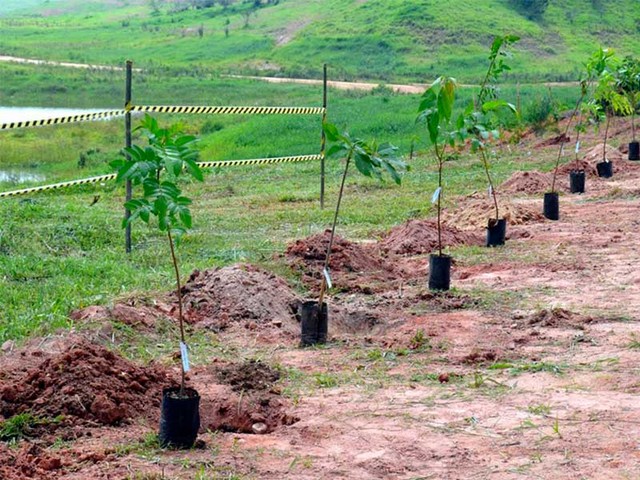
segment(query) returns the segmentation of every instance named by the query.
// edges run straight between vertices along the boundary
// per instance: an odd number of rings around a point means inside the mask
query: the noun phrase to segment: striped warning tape
[[[237,160],[210,162],[199,162],[198,165],[203,168],[219,167],[232,166],[253,165],[284,163],[304,162],[306,161],[321,160],[322,155],[317,154],[315,155],[306,155],[283,157],[278,157],[258,159]]]
[[[285,107],[263,106],[133,106],[129,105],[126,107],[132,111],[147,112],[172,113],[218,114],[322,114],[326,111],[324,107]]]
[[[30,127],[35,127],[79,122],[88,121],[124,115],[127,110],[115,110],[111,111],[81,114],[69,116],[45,119],[13,122],[5,123],[0,124],[0,130],[5,130]]]
[[[204,162],[197,162],[201,168],[221,167],[232,166],[253,165],[302,162],[307,161],[320,160],[322,155],[304,155],[294,156],[239,160]],[[0,192],[0,198],[17,196],[40,192],[53,190],[80,185],[90,184],[113,180],[116,178],[117,174],[107,174],[99,176],[47,185],[5,192]]]

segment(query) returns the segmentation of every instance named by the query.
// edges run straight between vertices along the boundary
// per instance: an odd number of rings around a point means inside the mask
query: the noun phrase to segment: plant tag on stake
[[[488,189],[488,193],[489,197],[492,197],[493,193],[493,190],[492,186],[489,186]]]
[[[577,141],[576,144],[575,149],[575,153],[578,154],[580,147],[580,141]]]
[[[326,281],[327,286],[330,290],[332,287],[332,282],[327,268],[324,268],[323,270],[323,274]]]
[[[432,197],[431,203],[434,204],[437,202],[440,197],[442,189],[442,187],[438,187],[435,191]]]
[[[184,372],[189,372],[190,368],[187,345],[185,343],[181,342],[180,343],[180,348],[182,364]]]

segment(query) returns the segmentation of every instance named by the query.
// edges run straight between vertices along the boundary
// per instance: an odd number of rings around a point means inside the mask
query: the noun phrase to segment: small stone
[[[448,383],[450,378],[448,373],[443,373],[438,376],[439,383]]]
[[[4,352],[9,352],[13,350],[15,346],[15,342],[12,340],[7,340],[2,344],[1,349]]]
[[[272,323],[272,325],[278,328],[282,327],[283,322],[280,320],[273,320]]]
[[[252,426],[252,431],[256,434],[260,434],[258,435],[265,434],[267,431],[267,425],[261,422],[257,422],[259,423],[254,423]]]

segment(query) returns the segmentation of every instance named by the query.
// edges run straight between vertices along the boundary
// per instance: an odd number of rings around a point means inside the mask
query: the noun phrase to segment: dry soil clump
[[[71,346],[61,353],[46,359],[38,366],[28,370],[21,376],[0,386],[0,415],[9,418],[19,413],[29,412],[35,416],[50,419],[62,416],[60,422],[52,422],[50,426],[84,424],[117,425],[148,412],[158,413],[162,388],[172,383],[165,370],[157,366],[142,367],[126,360],[103,347],[86,342]]]
[[[216,330],[223,330],[235,324],[239,324],[244,327],[268,326],[293,332],[297,327],[296,314],[300,299],[283,279],[257,267],[247,264],[243,264],[202,271],[194,271],[183,289],[187,321]]]
[[[417,255],[421,254],[432,253],[437,249],[438,241],[438,235],[437,224],[435,220],[411,220],[403,224],[392,229],[389,233],[380,243],[381,250],[387,253],[402,255]],[[443,247],[463,245],[477,245],[481,244],[481,239],[477,236],[448,225],[443,225],[441,234]]]

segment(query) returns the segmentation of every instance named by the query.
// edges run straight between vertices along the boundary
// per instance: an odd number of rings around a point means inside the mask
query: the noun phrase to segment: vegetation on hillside
[[[484,54],[494,36],[510,32],[521,37],[517,59],[507,80],[524,82],[544,80],[563,81],[577,79],[584,59],[599,45],[615,47],[622,55],[640,50],[640,3],[634,0],[591,1],[491,0],[438,2],[434,0],[370,0],[366,1],[324,0],[135,0],[112,2],[65,0],[51,0],[33,7],[28,14],[11,14],[13,2],[0,6],[0,53],[37,58],[118,65],[130,58],[143,67],[198,67],[206,71],[289,76],[320,77],[323,63],[331,65],[332,78],[429,82],[445,72],[463,81],[479,81],[483,70]]]

